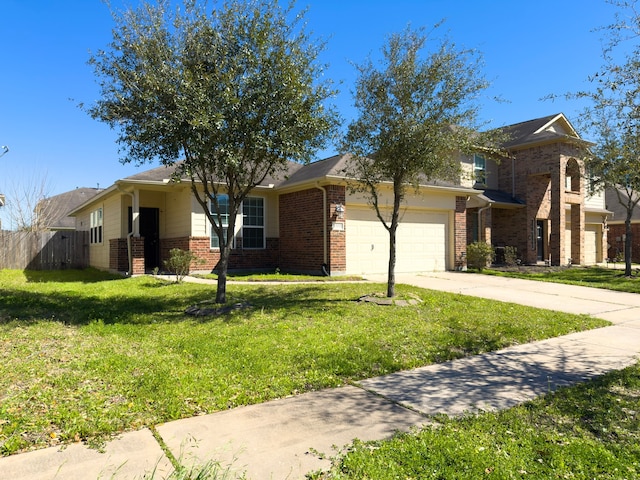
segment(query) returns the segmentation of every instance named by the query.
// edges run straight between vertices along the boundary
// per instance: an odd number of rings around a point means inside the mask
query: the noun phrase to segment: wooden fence
[[[39,232],[20,232],[0,231],[0,269],[55,270],[75,268],[85,268],[89,266],[89,232],[71,231]]]

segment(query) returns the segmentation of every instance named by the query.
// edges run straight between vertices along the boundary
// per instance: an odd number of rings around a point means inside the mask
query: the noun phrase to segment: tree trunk
[[[217,276],[218,274],[216,297],[215,302],[220,304],[224,304],[227,300],[226,295],[227,273],[229,256],[230,254],[230,248],[226,246],[220,250],[220,260],[218,264],[218,269]]]
[[[396,240],[397,222],[394,226],[393,220],[391,227],[389,230],[389,254],[388,273],[387,296],[390,298],[395,296],[395,276],[396,254]]]
[[[392,214],[391,223],[388,229],[390,242],[389,243],[389,255],[388,276],[387,297],[391,298],[395,296],[395,274],[397,242],[397,230],[399,222],[399,216],[403,195],[403,185],[402,178],[394,179],[394,202]]]
[[[628,217],[625,221],[625,242],[624,246],[625,266],[625,277],[631,277],[632,273],[632,234],[631,217],[629,214]]]

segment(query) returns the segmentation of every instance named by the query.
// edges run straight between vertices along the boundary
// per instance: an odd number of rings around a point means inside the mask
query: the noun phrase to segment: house
[[[388,234],[362,196],[348,192],[344,168],[349,155],[339,155],[304,166],[291,162],[285,175],[278,178],[268,178],[244,201],[242,214],[237,219],[235,242],[230,259],[230,269],[281,270],[321,274],[325,268],[331,275],[387,272]],[[171,182],[174,169],[162,166],[120,180],[72,212],[76,219],[76,229],[90,231],[90,251],[91,265],[98,268],[137,274],[162,266],[172,248],[190,249],[204,261],[197,269],[212,270],[220,259],[216,236],[191,191],[189,181]],[[421,194],[410,196],[398,234],[399,246],[397,272],[454,269],[456,259],[466,247],[464,206],[468,196],[478,194],[473,188],[436,183],[422,187]]]
[[[501,247],[515,246],[523,264],[545,263],[549,265],[581,264],[588,265],[603,262],[607,254],[607,218],[611,213],[606,208],[603,194],[590,190],[585,174],[581,150],[592,145],[580,137],[562,113],[503,127],[510,138],[504,147],[510,155],[497,164],[474,155],[473,165],[467,167],[475,173],[476,188],[481,188],[484,193],[469,200],[467,208],[468,241],[483,240],[496,246],[499,254]]]
[[[618,194],[620,194],[625,205],[629,198],[627,192],[623,189],[618,189],[618,193],[612,188],[605,189],[606,208],[612,212],[611,218],[608,222],[609,229],[608,234],[609,247],[608,252],[609,260],[624,259],[624,248],[626,233],[626,227],[625,222],[627,214],[627,210],[619,201]],[[640,263],[640,208],[636,205],[632,210],[631,223],[632,241],[631,254],[631,259],[633,263]],[[636,200],[637,196],[632,196],[632,200]]]
[[[505,127],[513,136],[506,146],[511,156],[498,164],[478,156],[460,158],[465,173],[458,183],[426,182],[407,196],[397,234],[397,272],[443,271],[463,267],[467,242],[479,239],[497,246],[516,246],[525,264],[546,261],[554,264],[599,262],[606,241],[604,201],[587,197],[582,179],[583,167],[579,153],[585,143],[562,114]],[[245,201],[236,223],[235,240],[229,264],[230,270],[276,270],[336,275],[386,273],[388,260],[388,233],[362,195],[353,192],[347,187],[351,181],[343,172],[350,155],[338,155],[305,166],[291,162],[283,176],[263,180]],[[90,231],[90,264],[97,268],[140,274],[162,266],[172,248],[190,249],[204,261],[195,269],[213,270],[219,259],[216,237],[190,189],[190,181],[172,182],[174,169],[162,166],[122,179],[73,211],[77,229]],[[392,193],[389,185],[378,203],[392,207]]]
[[[39,226],[43,229],[58,231],[63,230],[76,230],[75,218],[69,215],[69,213],[88,201],[101,191],[97,188],[87,188],[83,187],[43,199],[36,205],[36,220]]]

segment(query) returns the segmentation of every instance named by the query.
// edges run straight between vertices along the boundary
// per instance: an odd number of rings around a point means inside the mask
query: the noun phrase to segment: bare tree
[[[36,232],[46,230],[55,215],[52,206],[47,200],[51,191],[51,186],[46,172],[34,172],[29,175],[14,179],[8,184],[5,202],[6,214],[11,230]]]

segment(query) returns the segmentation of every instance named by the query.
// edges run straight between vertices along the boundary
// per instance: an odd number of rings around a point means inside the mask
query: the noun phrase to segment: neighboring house
[[[76,189],[41,200],[36,207],[35,217],[40,229],[60,231],[58,230],[76,230],[75,218],[69,215],[69,213],[95,196],[102,190],[95,188],[76,188]]]
[[[580,150],[591,145],[580,137],[562,113],[503,127],[511,139],[504,145],[510,156],[497,164],[476,156],[472,166],[477,184],[484,184],[484,194],[470,199],[467,206],[468,241],[480,239],[496,246],[498,251],[503,247],[512,246],[517,248],[519,257],[524,264],[546,263],[552,265],[580,264],[587,265],[603,262],[606,256],[607,234],[607,216],[611,213],[606,208],[603,194],[588,191],[588,183],[585,179],[584,165]]]
[[[608,210],[612,211],[612,215],[608,222],[608,240],[609,244],[608,255],[611,260],[624,259],[624,246],[626,235],[626,229],[625,222],[627,214],[626,208],[620,204],[617,193],[614,189],[610,188],[605,190],[606,205]],[[633,263],[640,263],[640,208],[636,205],[632,212],[631,222],[632,238],[631,259]],[[620,189],[619,192],[625,202],[628,197],[624,190]]]
[[[481,157],[461,158],[465,174],[459,183],[429,182],[409,191],[397,235],[397,273],[452,270],[463,266],[467,243],[479,238],[496,246],[516,246],[525,264],[548,260],[555,265],[566,264],[570,257],[574,263],[595,263],[601,260],[606,233],[602,227],[606,213],[603,199],[586,199],[578,146],[585,145],[562,114],[506,127],[513,135],[507,147],[512,156],[499,164],[484,161]],[[340,155],[306,165],[290,163],[284,176],[264,180],[245,201],[236,223],[235,242],[230,261],[229,270],[276,270],[315,273],[325,270],[332,275],[386,273],[389,253],[388,233],[362,195],[350,192],[344,171],[349,155]],[[203,270],[213,270],[219,259],[216,236],[191,191],[189,181],[172,182],[173,168],[159,167],[120,180],[73,211],[77,229],[90,231],[90,259],[93,267],[136,274],[162,267],[172,248],[190,249],[205,262],[192,267]],[[379,201],[391,211],[391,185]]]

